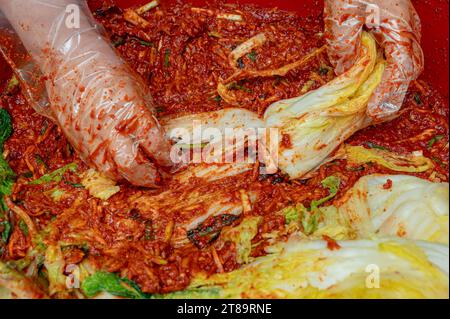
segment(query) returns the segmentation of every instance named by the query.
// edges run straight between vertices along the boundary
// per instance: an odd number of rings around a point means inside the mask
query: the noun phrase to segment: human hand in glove
[[[325,25],[329,56],[337,74],[341,74],[348,70],[353,64],[358,55],[362,30],[364,26],[374,34],[379,44],[383,49],[388,63],[382,81],[369,102],[367,112],[375,121],[381,121],[394,117],[401,107],[410,82],[416,79],[423,70],[424,62],[423,53],[420,46],[421,26],[419,17],[410,0],[325,0]]]
[[[152,187],[157,185],[161,179],[159,168],[172,166],[169,154],[171,145],[164,137],[164,133],[153,113],[152,100],[143,83],[124,63],[100,34],[89,16],[83,12],[82,0],[0,0],[0,9],[14,28],[25,46],[43,73],[50,102],[50,109],[48,113],[59,125],[82,159],[100,171],[117,180],[125,179],[138,186]]]

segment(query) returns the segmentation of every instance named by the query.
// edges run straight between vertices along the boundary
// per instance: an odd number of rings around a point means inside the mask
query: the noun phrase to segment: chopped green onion
[[[325,65],[321,65],[319,69],[319,74],[322,76],[326,75],[330,72],[331,68]]]
[[[251,61],[256,62],[257,58],[257,53],[255,51],[251,51],[253,52],[250,52],[247,56]]]
[[[418,105],[422,105],[423,103],[421,99],[421,97],[419,93],[415,93],[414,95],[414,99],[415,101]]]
[[[44,175],[42,176],[38,179],[31,182],[29,184],[33,185],[37,185],[46,183],[55,182],[59,182],[61,181],[64,174],[68,171],[75,172],[77,168],[77,164],[75,163],[71,163],[52,172]]]
[[[437,142],[443,139],[444,137],[444,135],[437,135],[431,139],[427,144],[428,149],[431,149],[434,145]]]
[[[35,154],[34,156],[36,161],[38,164],[43,166],[47,169],[48,169],[48,165],[45,162],[40,156],[41,155]]]
[[[221,103],[223,99],[221,99],[223,98],[219,95],[216,96],[212,99],[219,104]]]
[[[9,222],[7,221],[2,221],[1,223],[0,221],[0,226],[3,226],[3,230],[1,234],[1,238],[4,243],[7,243],[11,232],[11,226]]]
[[[154,0],[142,6],[135,10],[136,13],[140,15],[158,6],[159,4],[159,0]]]
[[[155,46],[153,42],[146,41],[136,37],[132,37],[132,39],[140,43],[141,45],[149,47],[153,47]]]
[[[369,141],[367,143],[366,141],[366,145],[370,148],[375,149],[385,150],[387,150],[389,149],[383,146],[381,146],[375,143]]]
[[[21,175],[26,178],[31,178],[33,177],[33,173],[30,171],[26,171],[28,172],[25,172]]]
[[[3,147],[4,143],[11,135],[13,130],[12,120],[7,110],[6,110],[2,108],[0,110],[0,153],[4,152],[3,151]]]
[[[326,197],[319,200],[313,200],[311,203],[311,211],[312,211],[316,210],[319,206],[336,196],[336,195],[339,190],[340,184],[341,182],[339,178],[335,176],[330,176],[321,181],[322,187],[329,189],[329,195]]]
[[[27,237],[29,232],[27,224],[21,219],[18,224],[19,228],[26,237]]]
[[[154,47],[154,44],[151,42],[146,41],[142,40],[138,41],[141,43],[139,44],[149,47]]]
[[[74,183],[67,181],[65,181],[65,184],[69,185],[75,188],[84,188],[84,186],[82,184],[78,183]]]
[[[4,109],[0,109],[0,211],[7,212],[8,208],[5,203],[3,196],[6,195],[11,195],[12,189],[16,175],[9,165],[9,164],[3,156],[3,150],[5,141],[9,138],[12,133],[13,129],[12,121],[11,117],[8,112]]]
[[[229,89],[234,90],[240,90],[248,93],[252,93],[252,91],[251,90],[247,88],[242,85],[235,82],[234,82],[229,85]]]
[[[116,39],[118,40],[113,41],[112,44],[114,47],[118,47],[124,44],[125,44],[125,39],[123,37],[119,37],[119,38]]]
[[[170,65],[170,49],[166,49],[165,52],[164,61],[164,65],[165,67],[169,67]]]

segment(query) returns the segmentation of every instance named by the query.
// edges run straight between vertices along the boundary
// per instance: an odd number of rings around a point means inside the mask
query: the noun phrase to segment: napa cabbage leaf
[[[338,207],[340,214],[346,217],[359,237],[369,238],[375,236],[396,236],[411,239],[443,243],[448,245],[449,231],[449,183],[435,183],[412,176],[404,175],[383,175],[375,174],[362,177],[343,198],[347,198]]]
[[[270,106],[264,115],[266,126],[279,129],[279,143],[278,162],[279,168],[293,179],[300,178],[323,163],[327,158],[340,144],[357,131],[369,125],[371,121],[366,115],[366,109],[369,99],[381,80],[385,67],[385,61],[378,55],[375,39],[365,32],[362,37],[362,52],[355,64],[350,70],[318,89],[296,98],[277,102]],[[282,140],[288,137],[291,145],[283,145]]]
[[[326,241],[306,241],[294,234],[286,243],[280,243],[272,247],[269,255],[257,259],[253,262],[233,272],[205,277],[197,277],[186,291],[159,296],[164,298],[330,298],[448,298],[448,247],[440,244],[413,242],[397,239],[338,241],[340,249],[328,250]]]

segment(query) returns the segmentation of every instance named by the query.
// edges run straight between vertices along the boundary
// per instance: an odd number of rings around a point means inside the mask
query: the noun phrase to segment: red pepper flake
[[[327,248],[332,251],[337,250],[339,250],[341,247],[335,240],[326,235],[322,235],[323,241],[324,239],[327,243]]]
[[[282,135],[281,146],[286,149],[290,149],[292,148],[292,144],[290,135],[288,134],[284,134]]]
[[[393,183],[391,179],[388,179],[384,185],[383,184],[383,189],[384,189],[388,190],[392,188]]]
[[[402,238],[405,237],[406,237],[407,233],[403,225],[399,225],[399,227],[397,231],[397,236]]]

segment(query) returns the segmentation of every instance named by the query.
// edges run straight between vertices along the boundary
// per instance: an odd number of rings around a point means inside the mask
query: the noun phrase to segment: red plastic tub
[[[412,0],[422,20],[423,29],[422,34],[422,45],[425,52],[425,71],[422,78],[433,86],[443,95],[448,99],[449,89],[449,61],[448,57],[449,47],[449,4],[448,0]],[[323,7],[323,0],[232,0],[224,2],[233,3],[252,3],[267,7],[276,7],[286,10],[294,11],[303,16],[316,16],[322,13]],[[123,8],[148,2],[150,0],[115,0]],[[6,66],[4,61],[0,60],[0,81],[10,76],[10,72]],[[207,0],[184,0],[199,6],[209,1]],[[160,0],[174,3],[177,0]]]

